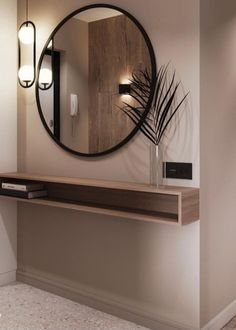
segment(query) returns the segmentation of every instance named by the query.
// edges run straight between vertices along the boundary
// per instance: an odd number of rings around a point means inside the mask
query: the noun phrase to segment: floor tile
[[[148,330],[145,328],[94,309],[74,302],[21,283],[16,283],[11,285],[0,287],[0,329],[3,330],[86,330]]]

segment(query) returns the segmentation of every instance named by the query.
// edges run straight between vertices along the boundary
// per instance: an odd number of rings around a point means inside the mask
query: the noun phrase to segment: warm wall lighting
[[[23,65],[25,66],[20,67],[18,74],[18,76],[19,80],[25,84],[26,86],[30,84],[34,79],[34,68],[32,66],[28,65]]]
[[[42,90],[43,89],[48,89],[48,88],[52,83],[52,71],[50,69],[46,68],[42,68],[40,71],[39,76],[39,84],[43,86]]]
[[[131,85],[129,84],[119,84],[119,94],[125,95],[129,95],[131,91]]]
[[[24,88],[29,88],[34,84],[36,76],[36,29],[34,23],[28,20],[28,0],[26,0],[26,21],[20,26],[18,34],[18,80],[20,85]],[[27,63],[29,60],[30,64],[26,63],[22,66],[22,57],[27,58]]]
[[[33,26],[24,24],[19,30],[18,35],[18,37],[21,43],[28,45],[33,44],[34,42],[34,30]]]
[[[52,39],[49,43],[47,47],[47,51],[51,56],[51,69],[45,68],[41,68],[39,73],[38,84],[39,89],[43,90],[47,90],[51,88],[53,84],[54,80],[53,78],[54,66],[54,40]]]

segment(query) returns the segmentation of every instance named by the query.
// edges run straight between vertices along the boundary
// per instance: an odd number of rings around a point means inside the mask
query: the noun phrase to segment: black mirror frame
[[[52,32],[47,41],[40,56],[37,69],[37,78],[35,86],[36,100],[39,113],[41,120],[46,130],[52,139],[64,150],[77,156],[88,157],[94,157],[103,156],[113,152],[117,150],[123,146],[131,140],[138,131],[150,109],[154,93],[155,85],[155,80],[157,72],[155,53],[150,39],[143,27],[136,18],[126,11],[116,6],[111,5],[107,4],[92,4],[81,8],[74,11],[63,19]],[[88,154],[79,152],[69,148],[60,142],[53,134],[49,128],[45,120],[42,110],[40,102],[38,81],[40,68],[43,60],[44,55],[47,49],[49,43],[55,35],[58,30],[70,19],[74,16],[86,10],[94,8],[104,8],[102,7],[113,9],[121,12],[124,14],[135,24],[142,34],[144,38],[149,51],[150,58],[151,64],[151,68],[152,86],[150,96],[148,101],[147,106],[142,118],[137,126],[131,131],[128,136],[116,145],[111,148],[101,152]]]

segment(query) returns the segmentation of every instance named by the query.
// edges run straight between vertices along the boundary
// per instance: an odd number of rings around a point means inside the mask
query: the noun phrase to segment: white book
[[[43,191],[33,191],[28,193],[28,199],[36,198],[41,197],[46,197],[48,195],[46,190],[41,190]]]
[[[27,192],[30,191],[41,190],[43,189],[43,185],[41,184],[22,184],[6,183],[2,183],[2,189],[5,189],[19,191]]]

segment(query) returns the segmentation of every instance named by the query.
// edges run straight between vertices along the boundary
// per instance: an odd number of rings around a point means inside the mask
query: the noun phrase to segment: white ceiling
[[[95,21],[112,17],[122,15],[122,13],[116,10],[108,8],[93,8],[82,12],[75,16],[75,18],[89,23]]]

